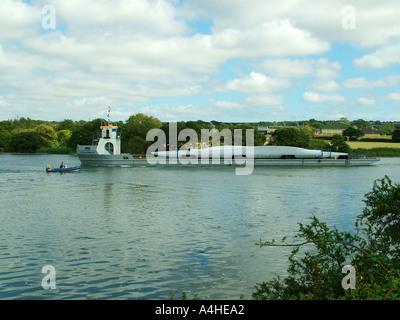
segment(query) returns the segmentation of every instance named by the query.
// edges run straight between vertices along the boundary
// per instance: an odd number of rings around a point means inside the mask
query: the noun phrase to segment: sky
[[[231,122],[247,122],[301,120],[337,120],[341,118],[390,121],[400,121],[400,0],[332,0],[326,1],[283,0],[0,0],[0,121],[23,117],[38,120],[90,120],[100,117],[105,118],[110,105],[112,121],[127,120],[132,114],[141,113],[166,121],[213,120]]]

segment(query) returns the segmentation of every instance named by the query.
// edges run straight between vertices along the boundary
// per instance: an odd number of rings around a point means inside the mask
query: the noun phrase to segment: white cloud
[[[372,106],[376,105],[376,103],[375,99],[365,98],[366,97],[361,97],[358,99],[358,103],[361,105],[368,106]]]
[[[392,87],[397,85],[400,81],[400,76],[389,76],[383,79],[373,80],[362,77],[358,78],[351,78],[347,80],[343,83],[343,86],[347,88],[358,89],[372,89],[376,87]]]
[[[211,17],[214,21],[214,30],[218,31],[227,28],[235,28],[242,30],[255,27],[269,20],[290,18],[299,29],[306,30],[314,36],[328,41],[349,42],[354,45],[359,46],[370,47],[389,44],[393,38],[400,36],[400,28],[398,22],[398,12],[400,4],[397,0],[387,0],[383,2],[360,0],[352,0],[349,4],[347,0],[310,2],[306,0],[282,0],[277,4],[272,4],[268,1],[226,0],[194,0],[189,3],[204,16]],[[343,29],[342,22],[346,13],[341,11],[348,4],[355,8],[355,29]]]
[[[340,89],[340,85],[334,80],[329,80],[325,81],[322,79],[318,79],[311,84],[311,88],[315,90],[322,91],[334,91]]]
[[[40,30],[42,15],[40,10],[36,7],[27,5],[21,1],[7,0],[2,0],[0,3],[0,41],[13,41],[36,36],[37,32]]]
[[[179,35],[188,33],[190,29],[183,20],[179,18],[173,4],[160,0],[151,1],[135,0],[92,1],[88,0],[53,0],[51,3],[56,10],[57,23],[67,27],[67,33],[74,37],[92,39],[98,37],[119,37],[125,35],[133,36],[135,35],[155,37]],[[48,4],[48,0],[40,0],[40,6]]]
[[[360,58],[354,60],[354,65],[358,68],[363,70],[366,69],[375,69],[384,68],[389,66],[393,64],[400,64],[400,44],[394,42],[394,44],[383,47],[370,54],[367,54]]]
[[[341,87],[335,79],[339,76],[342,67],[339,62],[332,62],[325,58],[315,59],[291,59],[287,58],[283,59],[276,59],[273,58],[264,60],[259,67],[278,78],[304,78],[309,77],[314,79],[310,84],[310,88],[317,91],[334,91],[340,89]]]
[[[291,81],[286,79],[280,79],[267,77],[266,75],[253,71],[251,73],[240,79],[237,78],[232,80],[229,80],[226,85],[226,89],[233,91],[238,91],[243,92],[250,93],[259,92],[257,93],[266,92],[271,92],[279,90],[283,88],[289,88],[291,85]]]
[[[216,101],[214,104],[215,107],[220,109],[224,109],[228,110],[233,109],[242,109],[244,108],[243,104],[239,103],[240,102],[224,101]]]
[[[273,6],[269,1],[225,0],[194,0],[188,1],[166,0],[69,0],[55,0],[50,3],[56,10],[57,30],[41,30],[42,7],[49,4],[47,0],[26,1],[2,0],[0,4],[0,59],[1,117],[10,118],[16,114],[46,119],[81,118],[94,118],[110,104],[121,117],[129,110],[136,110],[145,103],[149,104],[149,110],[169,118],[181,114],[197,118],[207,112],[223,118],[227,109],[237,113],[235,117],[246,116],[244,105],[250,106],[254,112],[263,106],[281,106],[286,110],[290,99],[298,99],[298,91],[305,92],[303,101],[346,101],[345,97],[334,92],[342,88],[368,90],[399,85],[399,77],[393,76],[375,80],[354,74],[351,79],[338,81],[348,52],[339,50],[339,55],[335,58],[337,47],[334,42],[356,47],[359,57],[352,62],[361,69],[395,66],[400,63],[400,28],[397,22],[400,2],[392,0],[379,3],[375,1],[355,0],[351,3],[356,10],[357,25],[355,30],[344,30],[341,25],[343,5],[349,4],[344,0],[312,2],[301,0],[283,0]],[[209,32],[203,33],[195,29],[196,22],[205,22],[210,26]],[[240,94],[218,99],[213,96],[221,91]],[[200,102],[211,98],[217,99],[206,106]],[[284,100],[281,90],[292,88]],[[232,72],[233,67],[244,73],[239,75]],[[165,100],[161,109],[156,98]],[[191,103],[182,103],[182,96],[185,102],[193,96]],[[394,92],[388,99],[397,99]],[[362,48],[369,46],[368,55]],[[241,101],[235,101],[235,96],[240,96]]]
[[[346,101],[346,98],[337,94],[322,94],[314,92],[308,91],[303,94],[302,100],[306,101],[319,103],[317,102],[342,102]]]
[[[260,68],[277,77],[288,78],[297,78],[306,77],[312,74],[314,70],[313,63],[312,61],[306,59],[298,60],[300,59],[278,58],[270,58],[265,60],[260,64]]]
[[[394,92],[389,94],[388,93],[387,98],[390,100],[396,101],[400,101],[400,92]]]
[[[259,94],[257,95],[252,95],[248,96],[245,100],[245,103],[250,105],[263,106],[278,105],[282,105],[284,101],[283,97],[280,95],[263,94]]]

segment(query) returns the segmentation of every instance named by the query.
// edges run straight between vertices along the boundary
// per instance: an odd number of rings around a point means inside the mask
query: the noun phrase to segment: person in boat
[[[60,168],[64,168],[65,166],[63,163],[63,161],[60,165]]]

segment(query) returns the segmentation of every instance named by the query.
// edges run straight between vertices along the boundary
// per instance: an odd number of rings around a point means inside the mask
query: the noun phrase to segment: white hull
[[[190,157],[200,159],[214,159],[218,158],[223,159],[230,159],[234,157],[246,156],[247,158],[262,159],[281,159],[285,158],[307,159],[336,158],[342,156],[347,156],[347,153],[333,152],[324,152],[320,150],[311,150],[297,147],[279,146],[257,146],[253,147],[241,146],[221,146],[219,147],[215,147],[199,149],[172,151],[159,151],[153,152],[153,155],[163,158],[175,158],[179,159],[183,157]]]

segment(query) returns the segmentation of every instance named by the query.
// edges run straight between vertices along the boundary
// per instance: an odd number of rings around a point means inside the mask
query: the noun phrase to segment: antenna
[[[110,118],[111,107],[109,105],[108,110],[108,114],[107,115],[108,121],[108,125],[112,124],[111,123]]]

